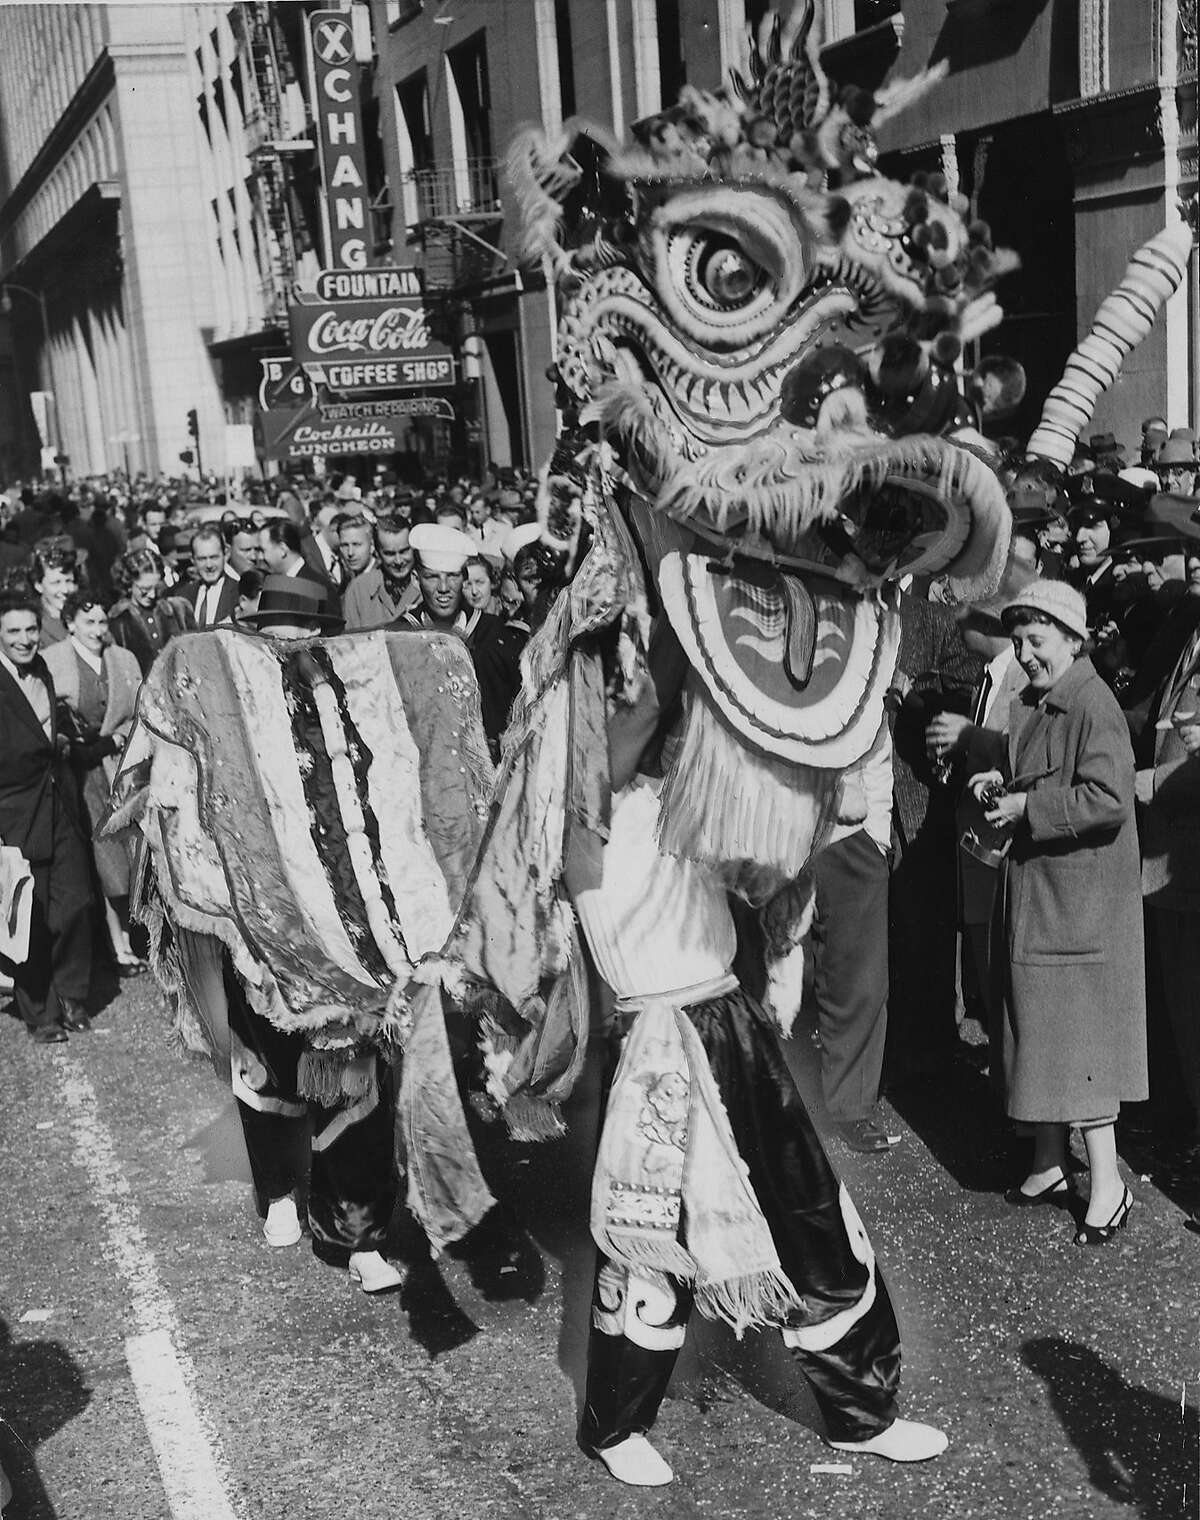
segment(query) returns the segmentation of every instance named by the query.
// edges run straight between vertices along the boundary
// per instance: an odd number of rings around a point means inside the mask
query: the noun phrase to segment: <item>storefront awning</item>
[[[887,151],[1047,111],[1055,99],[1077,93],[1071,76],[1077,72],[1077,34],[1065,24],[1067,8],[1053,0],[947,0],[946,5],[928,5],[905,12],[904,35],[892,78],[910,77],[943,61],[950,72],[937,87],[884,128],[880,148]]]

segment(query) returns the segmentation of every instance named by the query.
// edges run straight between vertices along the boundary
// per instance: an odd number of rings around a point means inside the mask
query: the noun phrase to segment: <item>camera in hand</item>
[[[1007,795],[1007,787],[1000,781],[990,782],[981,789],[979,795],[979,801],[986,812],[994,809],[1002,798]]]

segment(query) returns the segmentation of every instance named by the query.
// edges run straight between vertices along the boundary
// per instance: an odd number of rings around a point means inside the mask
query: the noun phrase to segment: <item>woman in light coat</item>
[[[1114,1127],[1120,1104],[1147,1097],[1143,939],[1139,856],[1134,818],[1134,761],[1125,718],[1111,693],[1082,651],[1088,636],[1083,596],[1063,582],[1035,581],[1004,609],[1002,619],[1030,685],[1011,707],[1005,771],[984,772],[970,782],[989,822],[1012,830],[1001,895],[997,959],[1003,970],[1002,1048],[1007,1113],[1034,1129],[1034,1158],[1029,1176],[1005,1196],[1016,1205],[1068,1202],[1066,1168],[1068,1126],[1082,1129],[1091,1175],[1091,1190],[1076,1244],[1103,1244],[1126,1223],[1133,1200],[1118,1170]],[[988,788],[1000,784],[1008,790],[996,799]]]
[[[71,710],[72,762],[78,774],[83,804],[93,832],[91,847],[105,906],[106,921],[119,970],[132,973],[145,967],[130,944],[127,925],[131,865],[123,842],[96,838],[94,833],[107,808],[111,778],[134,718],[141,673],[136,655],[125,649],[108,643],[108,618],[102,603],[86,593],[75,592],[64,601],[62,616],[68,637],[43,651],[59,701]]]

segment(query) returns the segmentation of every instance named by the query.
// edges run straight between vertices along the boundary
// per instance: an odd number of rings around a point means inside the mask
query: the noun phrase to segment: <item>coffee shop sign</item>
[[[454,364],[451,349],[431,335],[425,304],[419,300],[394,299],[326,301],[299,299],[289,310],[292,357],[312,379],[340,392],[452,384],[454,379]]]

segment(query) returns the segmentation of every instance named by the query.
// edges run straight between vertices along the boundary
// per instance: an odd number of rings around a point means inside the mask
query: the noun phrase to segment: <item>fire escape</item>
[[[423,254],[426,293],[444,300],[465,300],[496,278],[507,262],[498,244],[502,226],[498,162],[490,158],[475,158],[447,168],[416,169],[401,177],[407,221],[416,233]]]
[[[285,138],[281,107],[285,87],[268,3],[245,4],[246,38],[254,81],[254,104],[246,126],[257,139],[249,154],[267,231],[266,252],[268,271],[263,287],[264,315],[266,322],[286,327],[288,297],[296,272],[296,251],[289,206],[286,154],[312,150],[312,141]]]

